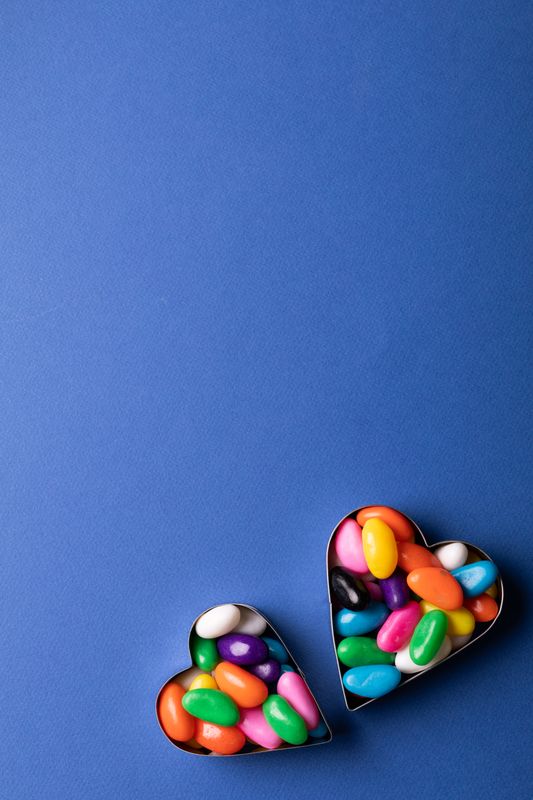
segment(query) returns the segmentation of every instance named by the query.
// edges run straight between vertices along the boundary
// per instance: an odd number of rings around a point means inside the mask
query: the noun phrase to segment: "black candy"
[[[371,599],[368,590],[362,580],[341,567],[334,567],[330,572],[330,580],[331,590],[335,598],[344,608],[354,611],[360,611],[367,607]]]

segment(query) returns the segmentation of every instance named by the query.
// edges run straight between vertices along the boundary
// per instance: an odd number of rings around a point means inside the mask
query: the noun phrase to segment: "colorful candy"
[[[194,663],[201,671],[212,671],[220,659],[215,640],[200,638],[197,634],[193,634],[191,640],[191,652]]]
[[[363,551],[370,572],[378,579],[384,579],[390,577],[397,566],[398,556],[396,541],[392,529],[383,521],[377,517],[371,517],[364,525],[362,532]]]
[[[195,738],[199,745],[216,753],[222,755],[231,755],[241,751],[246,742],[245,734],[236,727],[230,726],[223,726],[201,720],[197,720]]]
[[[219,638],[217,642],[217,648],[222,659],[238,665],[254,665],[264,662],[268,656],[268,648],[265,642],[261,638],[245,634],[239,634],[229,633]]]
[[[340,662],[348,667],[365,666],[376,664],[390,664],[394,663],[394,656],[389,652],[385,652],[378,644],[375,639],[362,636],[351,636],[341,640],[337,647],[337,655]]]
[[[448,621],[446,615],[443,611],[437,609],[424,614],[416,626],[410,641],[410,656],[413,662],[418,665],[427,665],[437,654],[445,638],[447,629]]]
[[[475,621],[480,622],[489,622],[496,618],[499,611],[499,607],[495,600],[487,593],[485,593],[475,597],[465,599],[465,607],[472,615]]]
[[[493,584],[497,577],[498,573],[496,566],[493,562],[486,560],[480,560],[480,561],[462,566],[452,571],[452,574],[461,586],[465,597],[470,598],[475,597],[483,593]]]
[[[426,567],[437,567],[442,566],[436,556],[424,547],[418,544],[411,542],[397,542],[398,560],[398,567],[408,574],[416,569]]]
[[[448,572],[441,568],[426,567],[413,570],[408,574],[407,579],[408,586],[415,594],[442,609],[451,610],[461,608],[463,601],[463,592],[457,580]]]
[[[414,674],[429,669],[441,661],[449,655],[452,647],[450,637],[446,636],[439,650],[433,659],[425,665],[416,664],[411,657],[410,652],[410,645],[408,644],[396,654],[395,663],[396,668],[403,674]]]
[[[383,603],[373,602],[364,610],[355,612],[347,609],[342,609],[334,616],[334,629],[337,634],[343,637],[361,635],[371,632],[381,625],[385,620],[389,614],[389,610]]]
[[[452,542],[436,548],[434,553],[443,568],[450,571],[464,565],[468,557],[468,550],[465,544],[461,542]]]
[[[343,684],[349,691],[362,697],[369,698],[378,698],[391,691],[397,687],[401,678],[401,674],[395,666],[389,665],[371,665],[351,668],[343,675]]]
[[[241,708],[252,708],[262,704],[266,699],[268,695],[268,689],[265,683],[259,678],[242,668],[229,662],[219,662],[215,670],[215,677],[218,687],[224,692]]]
[[[234,701],[223,691],[211,689],[194,689],[186,692],[182,698],[182,705],[189,714],[205,721],[224,726],[230,726],[235,725],[239,718],[239,714],[238,709]]]
[[[263,705],[263,710],[265,718],[269,725],[282,740],[293,745],[299,745],[304,743],[308,736],[307,728],[304,720],[301,715],[297,712],[285,698],[277,694],[272,694],[267,699]],[[285,673],[288,675],[292,673]]]
[[[368,520],[376,518],[386,523],[393,532],[397,541],[412,541],[414,534],[413,527],[411,523],[403,514],[392,508],[385,506],[372,506],[361,509],[358,513],[356,518],[359,525],[363,527]]]
[[[353,611],[360,611],[367,607],[370,601],[370,596],[365,584],[363,581],[342,567],[334,567],[330,573],[330,583],[332,592],[336,599],[343,607]]]
[[[225,604],[213,608],[201,615],[196,623],[195,630],[198,636],[204,639],[213,639],[228,633],[236,628],[240,621],[241,612],[239,608],[232,604]]]
[[[465,607],[450,611],[441,609],[446,615],[448,621],[447,634],[451,636],[462,636],[471,634],[474,629],[476,620],[470,610]],[[423,614],[438,608],[427,601],[420,601],[420,608]]]
[[[341,565],[355,573],[364,574],[368,573],[368,568],[363,551],[361,528],[355,520],[349,518],[340,523],[335,535],[334,544],[335,550],[339,561]]]
[[[409,589],[407,585],[405,577],[400,570],[396,570],[390,577],[379,581],[379,585],[382,592],[383,599],[388,608],[393,610],[402,608],[409,600]]]
[[[252,708],[242,709],[240,721],[237,726],[248,738],[260,746],[270,750],[278,748],[282,743],[282,739],[275,732],[266,720],[262,706]]]
[[[182,705],[182,699],[185,694],[185,689],[177,683],[168,683],[161,692],[158,703],[158,713],[160,722],[166,734],[172,739],[179,741],[185,742],[193,737],[195,732],[195,720],[185,709]]]
[[[377,635],[377,646],[386,653],[394,653],[401,649],[410,639],[420,619],[421,613],[419,605],[414,601],[409,601],[403,608],[397,609],[390,614],[381,627]]]
[[[299,674],[288,672],[282,675],[279,680],[277,686],[277,693],[286,700],[299,715],[303,718],[308,730],[315,729],[320,722],[320,714],[316,703],[305,682]]]

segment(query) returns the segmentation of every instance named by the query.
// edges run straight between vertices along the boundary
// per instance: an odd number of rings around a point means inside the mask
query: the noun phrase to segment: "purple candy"
[[[255,675],[267,683],[272,683],[278,680],[281,673],[281,666],[277,660],[271,658],[264,662],[250,667],[248,671]]]
[[[379,580],[379,584],[382,590],[384,602],[391,610],[402,608],[410,599],[409,591],[404,574],[397,570],[388,578]]]
[[[243,633],[230,633],[220,637],[217,641],[217,646],[219,653],[224,660],[242,666],[259,664],[267,660],[268,652],[267,646],[261,638]]]

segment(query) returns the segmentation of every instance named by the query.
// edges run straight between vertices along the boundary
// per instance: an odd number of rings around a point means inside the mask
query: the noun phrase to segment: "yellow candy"
[[[369,571],[378,579],[386,579],[393,573],[397,565],[398,553],[394,534],[391,528],[379,518],[375,517],[366,521],[362,530],[362,538],[363,550]]]
[[[197,676],[192,682],[188,690],[201,689],[218,689],[218,686],[214,678],[210,674],[206,673]]]
[[[487,589],[485,593],[487,594],[494,599],[497,599],[498,595],[498,590],[496,582]]]
[[[463,607],[456,610],[448,610],[440,609],[446,614],[448,621],[447,634],[451,636],[465,636],[469,634],[474,630],[475,624],[475,619],[472,613],[467,609]],[[423,614],[439,608],[428,601],[422,600],[419,605]]]

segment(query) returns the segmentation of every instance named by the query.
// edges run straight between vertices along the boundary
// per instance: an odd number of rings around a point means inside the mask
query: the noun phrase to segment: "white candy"
[[[261,636],[265,631],[267,626],[267,622],[261,615],[256,612],[246,608],[240,608],[240,620],[237,626],[232,632],[236,632],[256,636]]]
[[[451,644],[450,637],[445,636],[442,645],[434,658],[427,664],[422,666],[415,664],[411,658],[409,650],[409,644],[397,652],[395,660],[395,665],[398,670],[405,674],[414,674],[430,668],[448,656],[451,651]]]
[[[193,666],[178,675],[176,681],[187,691],[195,678],[199,675],[203,674],[202,670],[195,666]]]
[[[241,615],[239,608],[232,604],[225,604],[213,608],[206,612],[197,620],[195,628],[197,635],[203,638],[212,639],[227,634],[236,628],[239,623]]]
[[[456,650],[464,646],[472,638],[473,632],[465,635],[452,636],[450,637],[452,646],[452,650]]]
[[[450,571],[464,565],[468,557],[468,551],[466,546],[460,542],[454,542],[440,546],[434,551],[434,555],[438,558],[443,568]]]

